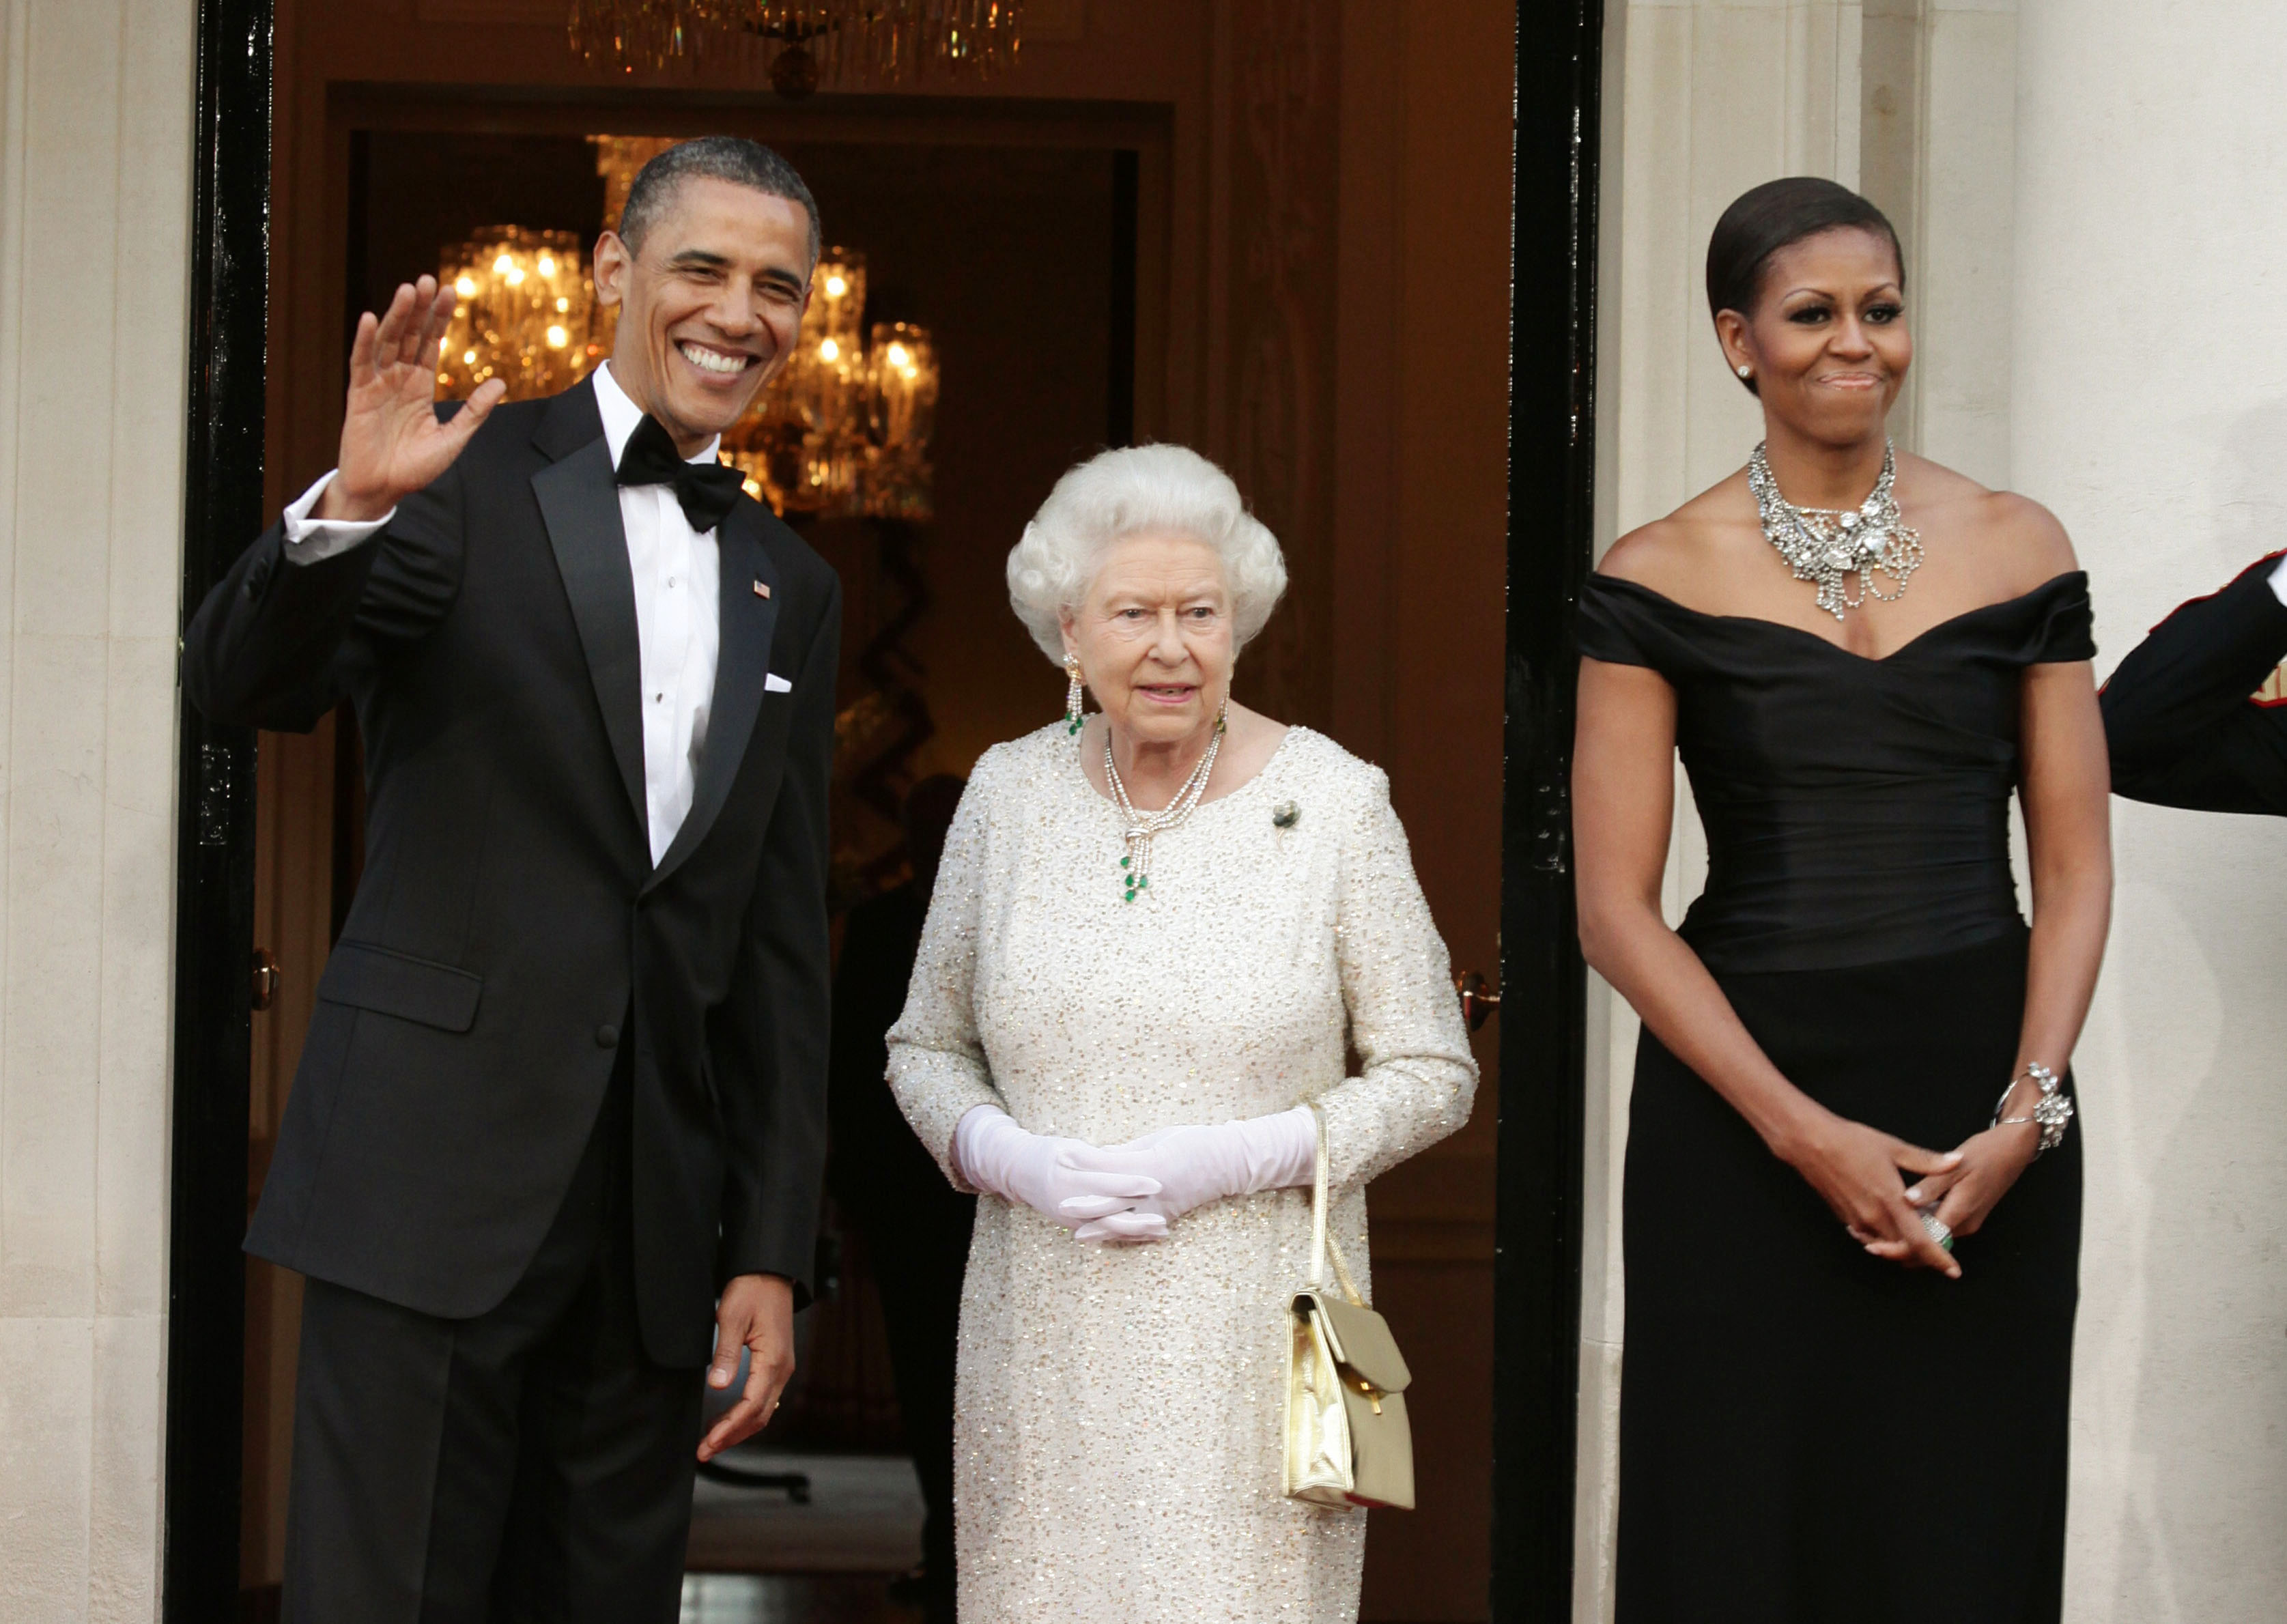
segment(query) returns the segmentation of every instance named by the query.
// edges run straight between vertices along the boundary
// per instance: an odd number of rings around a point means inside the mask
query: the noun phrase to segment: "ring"
[[[1938,1218],[1934,1212],[1925,1211],[1919,1215],[1929,1238],[1943,1249],[1951,1254],[1953,1245],[1953,1235],[1951,1228]]]

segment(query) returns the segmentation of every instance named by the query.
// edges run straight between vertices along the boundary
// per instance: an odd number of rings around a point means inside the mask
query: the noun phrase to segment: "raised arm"
[[[1626,999],[1656,1037],[1746,1119],[1774,1154],[1795,1168],[1861,1240],[1887,1257],[1959,1275],[1959,1265],[1930,1239],[1906,1195],[1900,1169],[1932,1175],[1956,1162],[1830,1112],[1794,1087],[1761,1050],[1698,957],[1666,923],[1659,903],[1673,818],[1676,700],[1668,681],[1649,668],[1583,658],[1579,678],[1572,793],[1579,925],[1584,956]]]
[[[434,400],[437,345],[451,315],[452,296],[424,276],[417,286],[400,286],[385,315],[364,314],[356,331],[338,466],[244,553],[203,602],[186,630],[183,675],[186,693],[202,712],[217,722],[305,730],[340,700],[349,675],[341,663],[372,579],[377,549],[364,543],[417,494],[422,498],[403,523],[418,532],[457,532],[457,492],[447,477],[459,454],[506,391],[497,379],[480,386],[459,411],[441,415]],[[450,600],[424,578],[453,548],[437,546],[432,535],[416,535],[401,579],[392,583],[387,617],[400,632],[408,617]]]
[[[2252,697],[2287,655],[2287,609],[2273,582],[2281,558],[2275,554],[2246,569],[2222,591],[2183,605],[2164,620],[2121,663],[2103,688],[2101,703],[2114,792],[2133,799],[2201,810],[2287,814],[2287,706],[2259,704]]]

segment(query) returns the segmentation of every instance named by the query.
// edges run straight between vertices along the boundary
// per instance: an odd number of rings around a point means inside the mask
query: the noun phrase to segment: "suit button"
[[[619,1032],[616,1026],[608,1024],[598,1026],[595,1034],[597,1045],[606,1050],[615,1048],[619,1041]]]

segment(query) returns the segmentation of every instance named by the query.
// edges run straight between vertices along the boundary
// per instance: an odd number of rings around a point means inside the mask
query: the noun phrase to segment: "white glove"
[[[1310,1184],[1315,1173],[1317,1128],[1312,1110],[1300,1105],[1289,1112],[1217,1125],[1180,1126],[1157,1130],[1124,1145],[1100,1151],[1083,1146],[1071,1157],[1075,1167],[1102,1175],[1126,1175],[1154,1183],[1157,1192],[1136,1200],[1129,1210],[1111,1212],[1078,1228],[1076,1238],[1084,1241],[1155,1240],[1165,1234],[1167,1222],[1212,1200]]]
[[[1069,1230],[1113,1216],[1128,1216],[1138,1200],[1157,1195],[1161,1187],[1154,1178],[1128,1170],[1083,1168],[1075,1157],[1101,1154],[1080,1140],[1033,1134],[1019,1127],[998,1105],[980,1105],[969,1111],[955,1127],[951,1158],[964,1178],[977,1188],[1028,1207]],[[1148,1239],[1165,1232],[1165,1219],[1153,1215],[1144,1225]]]

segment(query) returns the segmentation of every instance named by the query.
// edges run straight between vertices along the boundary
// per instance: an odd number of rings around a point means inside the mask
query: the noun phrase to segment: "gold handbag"
[[[1293,1296],[1290,1306],[1282,1492],[1287,1496],[1321,1506],[1413,1509],[1414,1491],[1410,1429],[1403,1395],[1411,1376],[1388,1326],[1357,1292],[1339,1246],[1328,1233],[1327,1151],[1324,1113],[1313,1104],[1317,1131],[1310,1272],[1308,1284]],[[1325,1290],[1326,1265],[1330,1249],[1341,1295]]]

